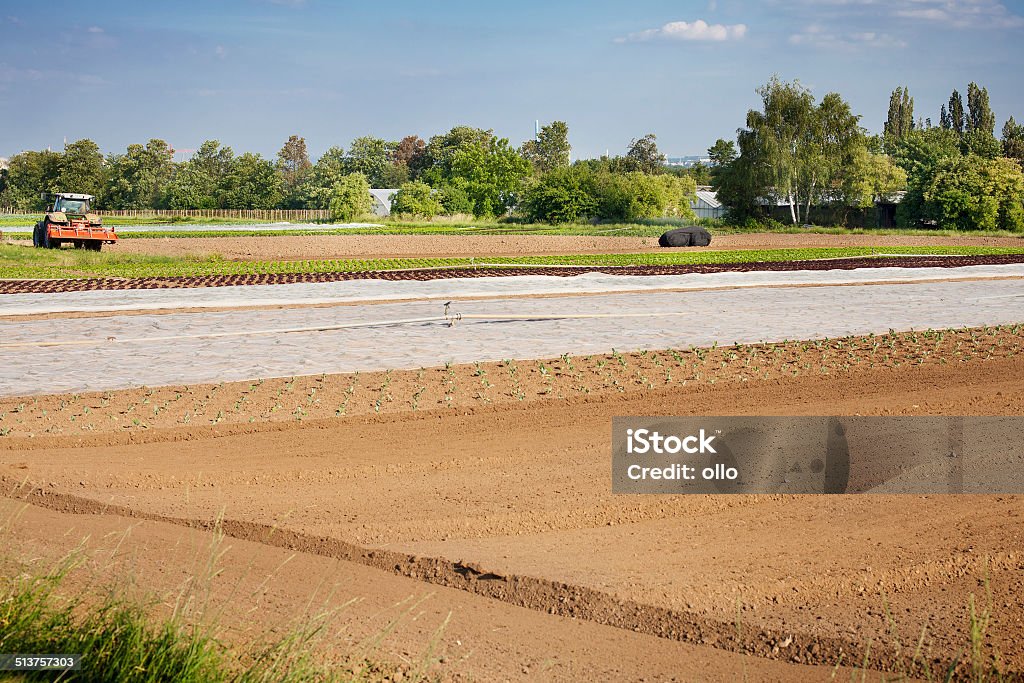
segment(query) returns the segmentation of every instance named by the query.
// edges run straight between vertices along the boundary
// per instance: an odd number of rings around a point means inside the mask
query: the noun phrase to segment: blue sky
[[[492,129],[517,145],[532,135],[534,119],[568,121],[574,158],[624,152],[631,138],[654,132],[663,151],[671,156],[701,153],[719,137],[733,138],[748,109],[759,104],[755,89],[775,74],[786,80],[799,79],[819,97],[834,89],[848,99],[868,130],[880,131],[892,88],[907,84],[916,100],[915,113],[938,121],[939,107],[955,86],[963,93],[972,79],[988,87],[999,130],[1009,114],[1024,121],[1024,81],[1021,76],[1024,36],[1024,3],[987,0],[769,0],[763,2],[634,0],[480,2],[460,1],[205,0],[126,2],[14,2],[0,1],[0,157],[89,136],[107,153],[158,136],[180,149],[196,148],[204,139],[218,139],[237,150],[273,156],[290,133],[306,137],[312,155],[366,133],[395,140],[412,132],[426,138],[461,123]]]

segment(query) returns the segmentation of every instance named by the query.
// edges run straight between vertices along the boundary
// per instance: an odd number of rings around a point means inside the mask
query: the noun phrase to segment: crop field
[[[548,680],[1011,681],[1024,677],[1024,495],[623,495],[610,492],[610,420],[623,415],[1024,415],[1024,247],[1015,238],[828,235],[731,235],[705,250],[656,250],[649,235],[395,235],[313,236],[262,237],[219,239],[127,240],[99,254],[0,245],[0,449],[0,532],[6,551],[0,603],[39,615],[39,628],[17,621],[24,643],[121,628],[156,671],[187,661],[210,680],[320,680],[331,667],[346,681]],[[89,596],[114,596],[98,621],[76,623]]]
[[[395,258],[282,261],[233,261],[212,256],[204,258],[170,257],[144,255],[98,254],[81,250],[43,250],[11,245],[0,245],[0,278],[11,279],[68,278],[198,277],[221,275],[236,275],[330,273],[480,267],[553,266],[615,268],[631,266],[693,266],[747,263],[770,263],[865,257],[892,258],[903,256],[991,256],[1024,255],[1024,246],[855,247],[635,253],[631,254],[594,254],[522,256]]]

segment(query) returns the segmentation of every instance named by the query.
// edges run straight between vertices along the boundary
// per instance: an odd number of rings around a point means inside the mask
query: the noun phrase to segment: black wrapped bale
[[[664,233],[659,239],[659,245],[663,247],[673,247],[708,246],[711,242],[711,235],[705,228],[697,226],[691,226],[687,227],[674,229]]]

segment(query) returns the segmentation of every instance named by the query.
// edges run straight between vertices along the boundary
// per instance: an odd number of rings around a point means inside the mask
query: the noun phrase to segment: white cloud
[[[747,34],[747,26],[743,24],[728,25],[720,24],[709,24],[701,19],[692,22],[678,21],[667,23],[660,27],[629,34],[627,37],[617,39],[616,42],[640,42],[656,40],[703,41],[721,41],[742,39]]]
[[[21,68],[0,62],[0,84],[18,84],[58,79],[65,81],[74,81],[83,86],[106,85],[107,81],[102,77],[86,73],[81,73],[59,70],[40,70],[29,68]]]
[[[896,4],[895,16],[904,18],[945,24],[957,28],[1024,28],[1024,17],[1013,13],[1001,2],[994,0],[904,0]]]
[[[43,79],[45,75],[43,72],[35,69],[23,69],[11,66],[5,63],[0,63],[0,82],[7,83],[12,83],[28,81],[37,81]]]
[[[802,32],[790,35],[789,44],[824,49],[847,50],[866,47],[881,48],[903,48],[907,46],[906,42],[889,34],[871,31],[847,32],[841,32],[833,31],[819,25],[809,25]]]
[[[942,24],[955,28],[987,28],[1008,29],[1024,27],[1024,17],[1011,11],[1004,3],[998,0],[891,0],[887,2],[876,0],[803,0],[805,5],[853,8],[870,8],[870,14],[876,17],[887,16],[915,21]]]
[[[220,59],[224,59],[227,54],[227,49],[222,45],[216,45],[214,52],[215,56]]]
[[[100,27],[96,26],[91,26],[87,28],[87,32],[93,34],[100,34],[104,33],[104,29]]]

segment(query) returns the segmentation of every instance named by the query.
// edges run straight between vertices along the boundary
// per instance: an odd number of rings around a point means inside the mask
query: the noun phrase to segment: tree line
[[[711,182],[734,222],[758,222],[771,215],[770,206],[785,207],[791,224],[809,223],[814,207],[832,207],[834,215],[879,204],[897,204],[896,221],[900,227],[938,226],[943,228],[1024,231],[1024,128],[1011,116],[1003,126],[1001,140],[995,137],[996,118],[990,107],[988,90],[972,82],[967,89],[967,103],[956,89],[939,111],[939,125],[933,125],[930,117],[914,119],[914,101],[906,87],[897,87],[891,94],[888,115],[881,135],[869,135],[844,99],[838,93],[828,93],[819,103],[805,87],[775,78],[758,90],[762,107],[748,111],[745,127],[738,129],[735,141],[720,139],[708,151],[712,159]]]
[[[12,157],[0,180],[0,205],[33,212],[45,208],[41,191],[76,191],[95,195],[97,209],[329,209],[334,218],[347,220],[370,211],[369,188],[397,188],[392,213],[413,216],[469,214],[479,217],[501,217],[517,210],[538,221],[613,220],[689,214],[689,200],[696,187],[692,179],[667,173],[654,134],[633,140],[625,156],[591,160],[571,166],[567,124],[556,120],[517,148],[491,131],[462,125],[427,140],[413,134],[395,142],[369,136],[355,138],[347,148],[332,146],[313,164],[303,137],[292,135],[273,160],[251,153],[239,154],[215,140],[205,141],[187,161],[175,162],[173,149],[162,139],[127,146],[126,152],[104,156],[94,141],[86,139],[67,144],[63,151],[26,151]]]
[[[1010,116],[997,139],[987,88],[970,83],[965,100],[956,89],[939,111],[939,126],[928,117],[915,119],[914,100],[906,86],[894,89],[881,135],[870,135],[843,96],[829,92],[819,102],[802,84],[774,79],[759,89],[760,107],[749,111],[734,140],[719,139],[708,151],[712,165],[688,169],[668,168],[652,133],[632,140],[625,155],[570,161],[569,130],[564,121],[554,121],[518,147],[484,129],[461,125],[426,140],[413,134],[395,142],[369,136],[355,138],[346,149],[332,146],[313,164],[302,136],[291,135],[273,160],[251,153],[239,154],[215,140],[204,142],[188,161],[175,162],[173,149],[162,139],[127,146],[125,153],[106,155],[89,139],[68,143],[62,152],[30,151],[15,155],[0,177],[0,205],[33,212],[43,208],[40,191],[78,191],[96,195],[99,209],[327,209],[335,219],[348,220],[371,211],[369,188],[397,188],[391,211],[399,215],[424,217],[463,214],[485,217],[517,216],[540,222],[631,221],[664,216],[692,217],[690,206],[697,184],[711,184],[728,210],[731,223],[763,222],[781,209],[792,224],[812,222],[827,207],[834,222],[844,223],[848,214],[882,204],[895,205],[898,226],[941,226],[946,228],[1024,230],[1024,128]]]

